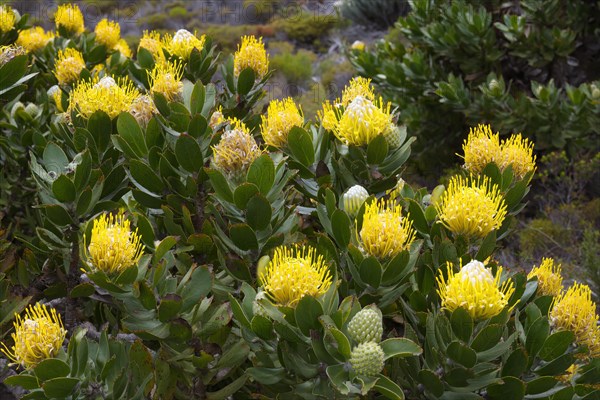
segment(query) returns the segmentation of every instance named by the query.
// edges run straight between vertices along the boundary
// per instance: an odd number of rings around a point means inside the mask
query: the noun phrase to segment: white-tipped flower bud
[[[343,207],[346,212],[351,216],[355,216],[358,212],[369,195],[368,191],[363,187],[359,185],[355,185],[348,189],[343,196]]]

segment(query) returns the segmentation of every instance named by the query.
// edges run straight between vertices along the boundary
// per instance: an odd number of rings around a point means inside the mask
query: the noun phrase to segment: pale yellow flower
[[[13,29],[16,22],[16,15],[14,11],[10,6],[6,5],[0,5],[0,33],[5,33],[10,31]]]
[[[539,266],[535,266],[530,272],[526,278],[530,279],[537,276],[538,286],[538,292],[542,295],[558,296],[562,291],[562,286],[561,265],[556,263],[552,258],[544,258]]]
[[[131,58],[132,56],[132,52],[129,46],[125,40],[121,38],[115,46],[114,49],[120,52],[124,57]]]
[[[164,47],[170,54],[175,55],[184,60],[188,60],[193,50],[196,49],[200,52],[202,50],[206,41],[206,35],[202,35],[199,37],[184,29],[179,29],[172,38],[169,34],[166,34],[163,43]]]
[[[281,148],[287,145],[288,135],[291,129],[296,126],[301,128],[304,123],[304,118],[301,111],[291,98],[287,98],[282,100],[274,100],[269,103],[266,115],[261,116],[262,120],[261,131],[263,139],[266,144],[277,148]]]
[[[490,125],[479,124],[476,128],[471,128],[470,132],[463,145],[464,158],[465,162],[464,166],[470,173],[480,174],[489,163],[498,161],[501,150],[499,135],[498,133],[494,134],[491,129]]]
[[[45,32],[42,27],[34,27],[29,29],[21,31],[18,38],[16,42],[19,45],[23,47],[29,52],[34,52],[45,47],[55,36],[53,32]]]
[[[183,67],[181,63],[177,62],[167,62],[165,63],[157,63],[152,71],[150,72],[148,77],[151,89],[150,88],[151,93],[161,93],[169,101],[173,101],[181,97],[183,88],[183,84],[181,81],[183,74]]]
[[[162,63],[167,61],[163,52],[163,45],[161,40],[160,33],[153,31],[144,31],[138,47],[138,54],[141,47],[151,53],[156,63]]]
[[[107,20],[109,19],[104,18],[97,24],[95,30],[96,38],[96,42],[105,46],[109,50],[113,49],[119,42],[120,38],[120,26],[118,22],[112,21]]]
[[[238,49],[234,55],[234,73],[237,77],[244,69],[251,68],[255,73],[257,79],[261,79],[268,73],[269,67],[269,57],[262,41],[262,37],[258,39],[254,36],[243,36],[241,45],[238,45]]]
[[[66,4],[58,7],[58,8],[55,14],[55,21],[57,32],[61,27],[71,34],[80,34],[84,32],[85,28],[84,23],[84,19],[80,9],[76,4]]]
[[[97,111],[104,111],[111,119],[116,117],[123,112],[128,112],[131,108],[135,100],[140,96],[139,92],[128,78],[120,78],[116,81],[108,75],[99,80],[96,76],[90,81],[85,81],[81,82],[71,91],[69,101],[69,112],[75,111],[84,118],[88,118]]]
[[[250,166],[262,153],[256,142],[244,124],[236,119],[230,120],[231,125],[231,129],[225,131],[221,137],[221,139],[217,145],[213,147],[213,157],[212,162],[214,167],[234,181],[240,180],[247,172]]]
[[[55,69],[54,73],[60,85],[66,85],[78,81],[81,71],[86,67],[82,53],[72,48],[66,48],[68,49],[58,51],[58,56],[55,65]]]
[[[502,150],[497,163],[502,171],[511,165],[514,174],[517,178],[521,179],[528,173],[535,170],[535,161],[536,157],[533,154],[533,143],[522,137],[521,133],[510,137],[502,141],[501,146]]]

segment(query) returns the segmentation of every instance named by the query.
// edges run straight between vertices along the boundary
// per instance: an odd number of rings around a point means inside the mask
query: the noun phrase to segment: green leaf
[[[477,360],[477,355],[474,350],[458,341],[452,341],[448,346],[446,351],[448,356],[449,357],[456,362],[468,368],[472,368],[476,364]]]
[[[351,354],[351,347],[350,342],[346,336],[338,329],[334,327],[327,327],[327,333],[331,335],[331,336],[335,341],[337,345],[337,349],[341,355],[348,359],[350,358]]]
[[[237,85],[237,90],[238,94],[244,96],[248,94],[254,86],[255,82],[255,71],[251,68],[245,68],[239,75]]]
[[[192,115],[197,114],[202,112],[204,105],[206,94],[205,88],[201,81],[198,81],[194,86],[191,96],[190,101],[190,111]]]
[[[493,347],[498,344],[502,336],[504,328],[503,326],[495,324],[487,326],[478,333],[470,345],[471,348],[477,352],[485,351]]]
[[[15,57],[0,68],[0,89],[5,89],[15,84],[18,80],[22,78],[25,73],[27,69],[28,59],[29,61],[28,55],[21,55]]]
[[[286,375],[286,370],[283,368],[276,368],[254,367],[249,367],[246,371],[254,380],[261,384],[266,385],[272,385],[277,383],[284,379]]]
[[[142,47],[138,49],[137,56],[137,60],[142,68],[148,70],[152,70],[154,67],[155,63],[152,54],[146,49]]]
[[[251,325],[252,331],[263,340],[269,340],[274,339],[275,335],[273,331],[273,325],[272,321],[267,318],[260,315],[256,315],[252,318]]]
[[[424,385],[426,389],[434,395],[434,396],[439,397],[444,393],[444,386],[440,379],[433,371],[427,369],[423,369],[418,372],[418,379],[420,383]]]
[[[398,254],[388,262],[385,268],[382,279],[382,283],[385,285],[390,285],[396,282],[401,279],[404,274],[406,268],[408,267],[410,259],[410,253],[407,249]]]
[[[346,249],[350,242],[351,234],[351,229],[350,231],[351,224],[350,219],[346,213],[342,210],[336,209],[333,213],[331,217],[332,230],[334,238],[341,249]]]
[[[259,193],[259,188],[255,185],[251,183],[241,183],[235,190],[233,196],[234,202],[239,209],[245,210],[248,202],[254,196]]]
[[[310,336],[310,330],[320,330],[321,326],[318,318],[324,313],[321,304],[314,297],[306,295],[300,300],[295,309],[295,317],[297,326],[306,336]]]
[[[43,360],[34,368],[34,372],[40,381],[45,381],[56,378],[68,376],[70,371],[70,367],[64,362],[58,359],[52,358]]]
[[[158,263],[164,256],[177,242],[178,238],[174,236],[167,236],[162,240],[156,248],[155,253],[153,259],[153,263]]]
[[[241,223],[231,225],[230,230],[230,237],[234,244],[239,248],[246,251],[258,249],[258,243],[255,232],[249,225]]]
[[[417,202],[412,199],[409,199],[409,214],[408,218],[413,222],[413,227],[421,233],[425,235],[429,234],[429,226],[426,218],[422,208]]]
[[[475,259],[482,262],[491,256],[496,247],[496,233],[497,232],[493,231],[487,235],[483,241],[475,257]]]
[[[105,150],[110,141],[110,137],[112,133],[112,122],[109,116],[104,112],[99,110],[92,114],[89,119],[87,124],[87,128],[90,133],[94,139],[95,142],[100,149]]]
[[[122,112],[117,119],[117,130],[120,136],[129,146],[140,159],[147,156],[148,151],[146,144],[144,135],[139,125],[134,117],[127,112]]]
[[[272,209],[270,204],[266,198],[260,195],[255,195],[248,201],[247,206],[246,220],[253,229],[258,230],[266,229],[270,224],[272,216]]]
[[[525,383],[517,378],[508,376],[510,377],[504,377],[502,383],[491,384],[487,388],[487,393],[490,399],[495,400],[504,400],[508,399],[515,400],[520,400],[524,398],[525,394]]]
[[[542,347],[548,336],[550,329],[549,323],[546,317],[540,317],[532,324],[527,333],[526,342],[526,349],[530,357],[535,357]]]
[[[214,169],[206,168],[204,170],[209,177],[211,184],[217,195],[219,197],[223,200],[228,202],[233,203],[233,192],[232,192],[228,182],[220,171]]]
[[[315,160],[315,156],[311,136],[303,128],[295,126],[290,131],[288,135],[288,146],[295,160],[306,167],[311,166]]]
[[[79,383],[79,379],[66,377],[60,377],[45,381],[42,385],[44,392],[48,397],[53,398],[65,398],[70,395],[75,387]]]
[[[74,183],[65,175],[61,175],[52,183],[52,191],[56,199],[61,202],[66,203],[74,201],[76,197],[76,189]]]
[[[331,365],[326,368],[326,373],[330,381],[335,387],[336,389],[340,391],[342,395],[347,395],[349,392],[346,382],[349,380],[349,374],[343,363],[342,364]]]
[[[85,150],[81,155],[81,163],[77,167],[75,174],[73,183],[74,183],[77,192],[79,193],[84,190],[85,187],[88,183],[91,176],[92,168],[92,162],[90,154],[88,150]]]
[[[57,204],[52,205],[44,205],[43,208],[48,219],[59,226],[65,226],[74,223],[73,219],[64,207],[64,206]]]
[[[380,134],[376,137],[368,144],[367,151],[367,161],[369,164],[376,165],[381,164],[385,159],[388,153],[388,145],[387,141],[384,136]]]
[[[422,349],[419,345],[412,341],[406,338],[391,338],[381,342],[381,346],[384,352],[385,356],[385,360],[395,357],[401,357],[401,358],[414,356],[418,356],[422,353]]]
[[[25,374],[16,375],[10,376],[4,379],[3,383],[10,386],[19,386],[27,390],[31,390],[36,389],[40,387],[38,380],[35,376]]]
[[[165,322],[169,321],[175,317],[182,307],[182,298],[178,294],[171,293],[164,296],[161,300],[158,309],[158,317],[161,322]]]
[[[199,172],[202,167],[204,162],[201,148],[197,141],[192,136],[182,133],[178,138],[175,145],[175,153],[178,163],[187,171],[193,173]]]
[[[526,394],[531,395],[539,394],[544,393],[550,390],[555,387],[558,382],[554,377],[548,376],[543,376],[532,380],[528,382],[527,381]]]
[[[95,293],[95,286],[90,283],[83,283],[74,287],[71,291],[69,295],[71,298],[75,298],[88,297]]]
[[[472,334],[474,325],[473,320],[467,311],[463,308],[459,306],[452,314],[450,320],[451,326],[454,333],[459,339],[466,343],[469,342]]]
[[[132,159],[130,162],[130,172],[133,179],[140,185],[151,192],[158,194],[161,194],[165,188],[165,186],[162,180],[150,166],[139,160]]]
[[[539,353],[540,358],[546,361],[550,361],[564,354],[568,349],[571,344],[575,339],[573,332],[569,331],[559,331],[549,336],[545,341]]]
[[[247,174],[247,181],[256,185],[259,189],[261,194],[267,195],[271,189],[273,185],[275,177],[275,169],[273,161],[268,154],[263,154],[252,163]]]
[[[525,351],[521,348],[516,348],[509,356],[504,365],[502,369],[502,376],[510,376],[519,377],[524,373],[527,368],[528,363],[528,359]]]
[[[63,173],[64,169],[69,165],[69,161],[65,153],[59,146],[54,143],[50,142],[46,146],[43,153],[43,161],[46,168],[49,173],[54,172],[57,176]]]
[[[380,374],[373,388],[387,398],[393,400],[405,400],[404,393],[401,387],[391,380],[384,375]]]

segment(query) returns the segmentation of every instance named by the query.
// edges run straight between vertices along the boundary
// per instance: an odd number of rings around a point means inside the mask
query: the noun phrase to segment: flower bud
[[[359,185],[355,185],[348,189],[343,196],[343,208],[346,212],[352,216],[356,215],[369,195],[368,191],[363,187]]]
[[[371,342],[375,342],[377,343],[381,341],[383,330],[382,316],[380,311],[374,306],[371,308],[365,308],[357,313],[352,319],[348,325],[348,332],[352,338],[354,340],[359,343]]]
[[[354,348],[351,354],[350,363],[355,372],[360,375],[371,376],[375,376],[383,370],[385,354],[384,354],[383,350],[379,344],[372,342],[368,342],[366,343],[362,343]]]

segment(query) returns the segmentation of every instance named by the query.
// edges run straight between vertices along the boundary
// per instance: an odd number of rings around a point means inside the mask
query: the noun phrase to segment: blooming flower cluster
[[[237,77],[244,70],[248,68],[252,69],[258,79],[262,79],[267,73],[269,69],[269,58],[261,38],[257,38],[254,36],[242,36],[242,41],[234,55],[234,73]]]
[[[277,148],[281,148],[287,145],[288,139],[288,135],[291,129],[296,126],[301,127],[304,123],[304,118],[301,111],[291,98],[287,98],[282,100],[274,100],[270,102],[266,114],[261,117],[262,121],[261,130],[263,139],[266,144]]]

